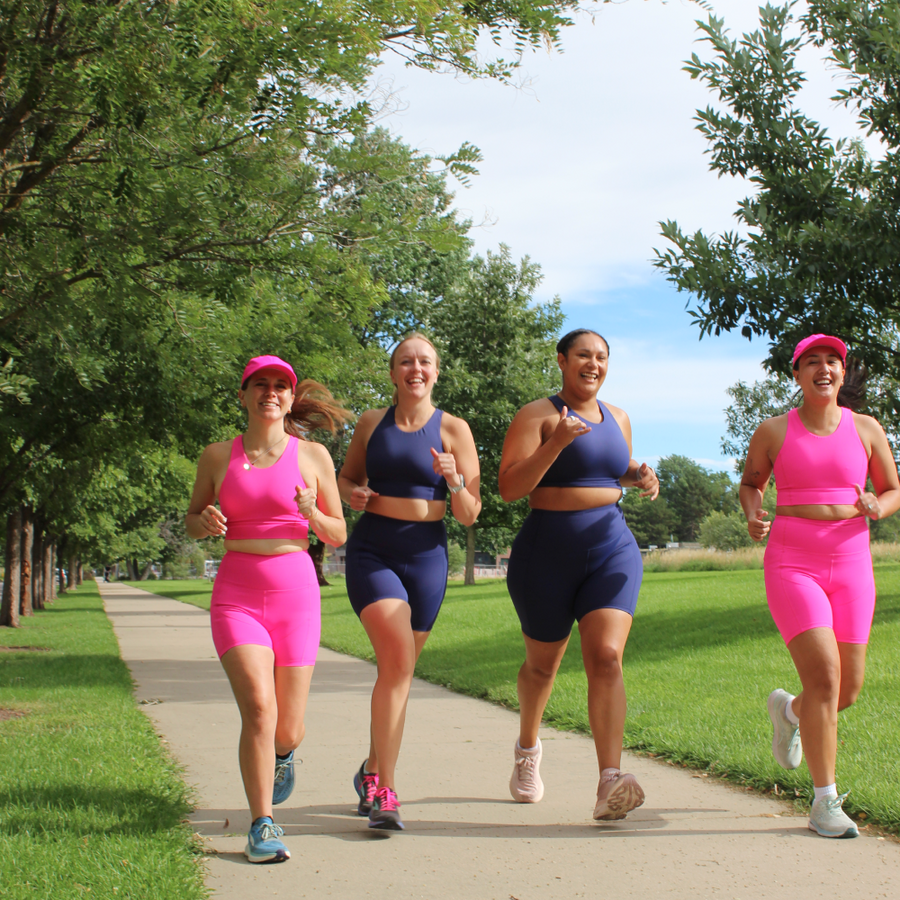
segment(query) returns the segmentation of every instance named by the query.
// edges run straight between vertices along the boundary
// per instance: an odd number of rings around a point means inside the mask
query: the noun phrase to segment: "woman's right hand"
[[[208,536],[216,536],[225,535],[227,531],[226,518],[219,509],[212,505],[207,505],[199,515],[200,521]]]
[[[591,431],[590,426],[576,416],[568,416],[568,408],[564,405],[561,410],[559,420],[553,435],[553,439],[563,448],[569,445],[577,437]]]
[[[361,487],[357,486],[352,491],[349,502],[350,507],[356,511],[364,511],[371,497],[376,497],[381,496],[368,487]]]
[[[757,509],[754,517],[748,518],[748,531],[751,537],[755,542],[759,542],[763,540],[769,532],[771,525],[766,519],[768,512],[763,509]]]

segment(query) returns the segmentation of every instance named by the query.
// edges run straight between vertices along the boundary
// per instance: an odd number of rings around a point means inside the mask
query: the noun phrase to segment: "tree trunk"
[[[81,585],[83,582],[83,568],[81,559],[79,558],[77,561],[77,565],[76,569],[77,573],[77,585]]]
[[[320,541],[314,544],[311,544],[308,552],[314,566],[319,586],[330,586],[325,577],[323,569],[323,563],[326,549],[326,545]]]
[[[68,590],[73,590],[77,588],[77,560],[75,556],[71,555],[68,560],[68,565],[67,578],[68,582],[67,587]]]
[[[141,581],[147,580],[151,572],[153,562],[149,561],[141,573],[139,579]],[[135,562],[137,566],[137,561],[135,561]]]
[[[465,577],[464,582],[465,585],[475,585],[474,566],[476,525],[471,525],[466,528],[467,535],[466,550]]]
[[[55,542],[49,535],[44,542],[44,575],[43,579],[44,591],[44,604],[51,604],[56,598],[56,581],[54,577],[55,569]]]
[[[34,517],[32,555],[32,602],[33,610],[38,611],[44,609],[44,579],[43,548],[45,536],[42,525],[42,516],[36,514]]]
[[[130,559],[126,559],[126,574],[127,580],[132,581],[138,580],[138,574],[135,567],[135,563]]]
[[[0,605],[0,626],[19,627],[19,620],[21,589],[21,564],[22,512],[21,507],[16,507],[7,517],[5,559],[5,573],[2,598]]]
[[[21,573],[20,612],[22,616],[33,616],[32,589],[32,558],[34,538],[34,527],[31,510],[26,506],[22,506]]]

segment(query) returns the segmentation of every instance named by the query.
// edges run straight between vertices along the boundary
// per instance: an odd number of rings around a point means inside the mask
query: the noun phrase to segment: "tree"
[[[701,521],[713,511],[731,512],[738,508],[738,499],[731,479],[724,473],[712,473],[689,458],[677,454],[660,459],[657,469],[660,485],[660,493],[666,500],[668,508],[674,519],[674,534],[677,541],[698,541]]]
[[[640,496],[640,491],[629,489],[624,492],[622,507],[628,526],[640,547],[646,548],[651,545],[664,546],[670,541],[678,526],[678,522],[669,507],[664,496],[660,496],[654,501]]]
[[[423,325],[432,329],[442,354],[441,373],[435,392],[438,403],[449,412],[466,420],[472,429],[481,465],[482,511],[476,524],[465,529],[466,563],[466,584],[474,584],[474,555],[477,545],[499,551],[509,546],[527,513],[527,502],[506,504],[497,489],[501,449],[509,424],[521,405],[555,391],[559,377],[553,345],[563,321],[558,299],[546,304],[535,304],[532,296],[542,277],[538,266],[526,257],[516,264],[508,248],[501,245],[499,252],[473,258],[440,299],[424,311],[428,314]],[[455,521],[450,527],[451,539],[462,539]]]
[[[754,185],[756,193],[740,202],[735,214],[743,230],[716,236],[683,233],[674,220],[663,224],[662,233],[675,247],[657,254],[656,263],[679,289],[695,297],[691,313],[703,336],[739,328],[744,336],[762,335],[770,340],[769,371],[789,372],[791,351],[798,339],[815,331],[842,335],[875,376],[896,380],[900,377],[900,222],[896,186],[900,177],[900,61],[896,4],[887,0],[810,0],[804,14],[796,20],[793,5],[761,8],[759,30],[732,41],[719,18],[698,24],[714,56],[707,61],[694,54],[686,70],[717,94],[725,109],[698,110],[698,130],[708,139],[711,168],[718,174],[744,177]],[[810,45],[826,50],[831,64],[848,80],[848,86],[837,91],[834,100],[855,110],[861,127],[880,140],[886,152],[880,161],[869,159],[859,139],[835,139],[797,107],[797,98],[805,77],[796,64],[799,51]],[[888,428],[896,431],[900,415],[900,395],[895,390],[879,396],[873,408]]]
[[[734,512],[726,514],[718,511],[712,511],[701,523],[699,533],[699,541],[704,547],[727,551],[749,547],[753,545],[753,541],[749,534],[745,516],[739,512]]]
[[[775,373],[762,381],[758,381],[750,385],[740,381],[726,389],[733,402],[726,410],[726,434],[721,441],[722,453],[735,459],[735,469],[738,475],[742,473],[751,438],[758,427],[765,419],[783,414],[796,405],[797,389],[795,382]]]

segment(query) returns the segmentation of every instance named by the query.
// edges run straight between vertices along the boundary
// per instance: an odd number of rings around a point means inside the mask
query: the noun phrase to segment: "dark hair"
[[[598,337],[603,341],[607,348],[607,353],[609,353],[609,342],[600,334],[592,329],[580,328],[571,331],[562,337],[557,344],[556,349],[557,353],[567,356],[570,348],[577,338],[585,334],[592,334]]]
[[[333,434],[347,421],[353,417],[351,412],[340,406],[328,389],[316,381],[305,379],[297,385],[291,410],[284,418],[284,429],[288,434],[304,440],[308,432],[324,427]]]
[[[865,405],[866,397],[866,382],[868,374],[866,366],[860,359],[848,356],[844,369],[844,381],[838,393],[838,405],[858,412]]]
[[[440,367],[440,356],[432,340],[422,333],[417,331],[413,331],[404,336],[396,345],[390,355],[389,369],[393,370],[395,359],[400,347],[405,343],[413,339],[419,339],[424,341],[431,346],[434,351],[436,368]],[[398,401],[399,395],[398,391],[395,386],[392,397],[392,405],[396,406]]]

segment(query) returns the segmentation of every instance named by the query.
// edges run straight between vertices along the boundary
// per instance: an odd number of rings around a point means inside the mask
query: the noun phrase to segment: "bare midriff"
[[[775,512],[776,516],[794,517],[825,521],[836,521],[850,519],[862,515],[855,506],[844,504],[808,504],[787,506],[778,505]]]
[[[529,506],[534,509],[553,511],[576,511],[612,505],[618,502],[623,493],[620,489],[612,488],[582,487],[536,487],[529,496]]]
[[[428,500],[416,498],[407,498],[384,496],[371,496],[366,506],[366,511],[378,515],[401,520],[420,522],[439,521],[444,518],[446,511],[446,501],[440,500]]]
[[[304,551],[308,551],[310,544],[309,540],[261,539],[239,540],[231,540],[225,539],[224,546],[226,551],[240,552],[259,555],[277,555]]]

